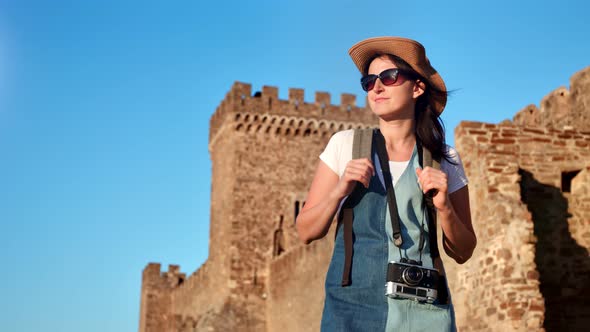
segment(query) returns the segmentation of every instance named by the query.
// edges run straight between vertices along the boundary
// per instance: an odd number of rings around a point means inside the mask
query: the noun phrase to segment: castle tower
[[[294,225],[296,211],[301,208],[318,161],[318,157],[331,135],[336,131],[356,127],[364,127],[377,122],[371,112],[355,107],[355,96],[342,94],[340,106],[330,105],[330,96],[326,93],[316,93],[315,103],[305,103],[303,89],[289,89],[289,100],[278,100],[278,89],[271,87],[263,87],[262,92],[252,95],[251,86],[243,83],[235,83],[211,119],[209,148],[213,165],[210,246],[210,261],[218,266],[224,278],[225,286],[235,304],[237,322],[242,330],[261,331],[266,330],[266,300],[268,296],[268,265],[273,258],[299,245]]]

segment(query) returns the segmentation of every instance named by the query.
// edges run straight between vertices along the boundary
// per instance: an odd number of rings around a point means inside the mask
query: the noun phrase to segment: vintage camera
[[[388,265],[386,284],[386,296],[394,298],[406,298],[415,300],[421,302],[433,303],[437,298],[437,291],[440,280],[438,270],[422,267],[420,263],[415,261],[403,258],[400,262],[391,261]]]

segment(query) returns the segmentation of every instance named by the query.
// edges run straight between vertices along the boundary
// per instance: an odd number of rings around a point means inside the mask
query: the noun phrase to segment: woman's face
[[[381,118],[388,120],[408,118],[413,118],[416,99],[424,92],[421,86],[413,80],[409,79],[400,74],[395,84],[388,86],[384,85],[380,79],[376,79],[373,89],[367,92],[369,106],[374,113]],[[388,69],[397,68],[397,66],[392,60],[385,56],[376,58],[371,62],[367,73],[378,75]]]

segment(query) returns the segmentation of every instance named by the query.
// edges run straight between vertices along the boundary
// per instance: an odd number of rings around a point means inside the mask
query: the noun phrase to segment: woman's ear
[[[426,87],[424,83],[425,82],[419,81],[421,80],[416,80],[413,90],[413,98],[417,99],[420,96],[424,93]]]

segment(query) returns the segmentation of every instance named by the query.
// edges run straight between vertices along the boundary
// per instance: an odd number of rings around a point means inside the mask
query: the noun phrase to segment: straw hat
[[[391,54],[397,56],[405,61],[419,74],[428,81],[430,85],[439,90],[445,92],[444,96],[435,97],[435,94],[431,94],[430,104],[438,114],[442,113],[447,101],[446,94],[446,87],[442,78],[438,73],[431,65],[425,54],[425,48],[418,42],[410,39],[399,37],[374,37],[359,42],[350,48],[349,53],[353,61],[363,76],[367,74],[365,71],[370,61],[378,54]]]

